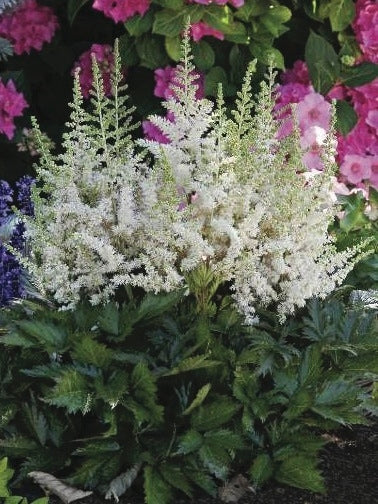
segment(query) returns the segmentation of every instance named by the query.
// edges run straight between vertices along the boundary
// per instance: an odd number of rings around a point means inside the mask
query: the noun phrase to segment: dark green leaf
[[[353,107],[343,100],[338,100],[336,103],[336,127],[338,131],[342,133],[345,137],[353,128],[357,124],[358,117]]]
[[[217,428],[229,422],[239,409],[239,406],[236,404],[226,396],[220,396],[209,405],[202,405],[192,413],[191,422],[193,429],[201,431],[206,431]]]
[[[378,77],[378,64],[367,62],[362,63],[362,64],[351,67],[346,68],[341,72],[340,78],[343,84],[349,87],[355,87],[363,85],[372,81]]]
[[[172,487],[177,489],[181,491],[191,498],[192,496],[192,488],[190,483],[188,479],[181,469],[172,463],[166,463],[159,465],[159,471],[165,481],[169,483]]]
[[[193,430],[189,430],[180,438],[179,443],[178,453],[182,454],[186,454],[191,453],[198,450],[202,446],[203,440],[203,436],[197,431]]]
[[[346,29],[353,20],[355,16],[355,5],[353,0],[331,0],[329,7],[329,16],[332,30],[337,32]]]
[[[147,32],[151,29],[153,23],[154,17],[154,12],[150,9],[147,13],[142,16],[140,15],[136,15],[129,19],[125,23],[125,27],[131,36],[137,37]]]
[[[214,65],[215,59],[215,54],[212,48],[208,42],[201,40],[193,46],[194,65],[201,71],[205,71],[209,69]]]
[[[47,398],[49,403],[59,407],[64,407],[70,413],[75,413],[79,411],[86,411],[88,407],[88,402],[90,398],[86,380],[84,377],[75,370],[67,370],[62,375],[54,388]]]
[[[170,485],[163,479],[159,473],[154,467],[150,466],[146,466],[144,470],[144,480],[145,500],[146,504],[169,504],[171,500],[172,496],[172,491]]]
[[[172,60],[176,62],[180,61],[181,55],[181,40],[180,36],[175,36],[177,37],[166,37],[165,40],[165,47],[168,55]]]
[[[257,456],[254,461],[251,467],[250,472],[252,478],[255,484],[258,486],[270,479],[273,474],[274,469],[274,465],[271,457],[267,454],[262,454]]]
[[[194,5],[192,6],[187,6],[177,11],[176,10],[166,9],[159,11],[155,14],[155,20],[153,24],[153,33],[170,37],[174,37],[181,34],[185,28],[188,18],[190,18],[191,24],[197,22],[202,18],[203,7],[199,5]]]
[[[308,66],[312,84],[314,85],[315,90],[325,95],[337,80],[340,74],[340,65],[337,54],[331,44],[322,37],[312,32],[311,32],[306,44],[305,51],[305,59]]]
[[[217,66],[212,68],[211,68],[209,72],[205,75],[205,92],[206,96],[218,96],[218,87],[221,83],[223,90],[227,85],[227,75],[225,71],[222,67]]]
[[[317,468],[317,461],[309,457],[303,456],[294,456],[284,460],[275,474],[275,478],[281,483],[296,487],[310,490],[314,492],[324,493],[325,489],[322,476]]]
[[[67,7],[67,18],[69,22],[70,25],[72,25],[79,11],[88,1],[89,0],[68,0]]]
[[[101,329],[106,332],[113,335],[117,336],[119,333],[119,311],[118,307],[115,302],[111,302],[101,307],[98,320],[98,324]]]

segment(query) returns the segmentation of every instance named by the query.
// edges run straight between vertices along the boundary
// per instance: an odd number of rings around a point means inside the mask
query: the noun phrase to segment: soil
[[[239,500],[237,504],[378,504],[378,424],[373,426],[358,426],[351,430],[345,429],[334,435],[328,437],[329,442],[321,453],[321,467],[326,483],[327,491],[325,495],[316,494],[303,490],[281,485],[271,482],[264,488],[258,489],[256,493],[248,492]],[[201,495],[193,500],[177,499],[174,504],[225,504],[219,499],[214,499]],[[82,500],[75,501],[75,504],[108,504],[112,502],[96,495],[93,495]],[[138,495],[126,495],[120,498],[119,504],[143,504],[143,498]],[[51,504],[62,504],[59,500],[51,497]]]

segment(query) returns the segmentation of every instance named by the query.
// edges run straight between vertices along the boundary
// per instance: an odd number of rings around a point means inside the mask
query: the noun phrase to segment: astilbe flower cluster
[[[209,100],[196,98],[195,74],[189,51],[189,42],[185,38],[183,62],[176,75],[180,84],[165,104],[176,122],[155,115],[150,119],[170,141],[166,144],[141,139],[138,144],[149,150],[150,156],[143,158],[129,134],[130,116],[119,100],[104,100],[100,87],[94,110],[101,109],[101,120],[85,111],[76,81],[69,131],[65,137],[63,154],[55,156],[45,150],[38,171],[38,191],[33,192],[35,204],[35,220],[30,220],[28,228],[32,252],[30,268],[43,287],[63,308],[72,309],[84,297],[94,304],[105,302],[123,285],[136,286],[149,292],[170,291],[190,284],[190,278],[204,268],[226,286],[231,285],[231,292],[239,309],[250,323],[254,320],[255,306],[274,303],[282,319],[312,296],[325,296],[341,282],[352,267],[357,249],[335,252],[328,229],[337,211],[330,199],[333,145],[329,135],[324,143],[326,153],[324,170],[309,180],[301,175],[305,168],[301,159],[301,150],[294,135],[280,142],[277,138],[277,123],[273,117],[272,78],[263,86],[254,106],[251,95],[251,67],[248,72],[231,120],[227,117],[221,97],[216,108]],[[120,75],[119,62],[116,56],[116,75]],[[122,118],[128,128],[119,130]]]
[[[82,94],[85,99],[89,97],[93,82],[93,59],[95,59],[100,70],[105,94],[109,96],[112,91],[111,80],[111,76],[114,66],[114,57],[112,47],[107,44],[92,44],[89,50],[85,51],[74,64],[72,71],[73,76],[77,72],[79,72],[79,78]]]
[[[95,0],[93,4],[93,8],[100,11],[104,13],[104,15],[112,19],[115,23],[123,22],[137,14],[144,15],[150,7],[150,0]]]
[[[376,0],[357,0],[356,5],[356,17],[352,25],[358,42],[364,58],[365,59],[378,64],[378,4]]]
[[[24,109],[28,107],[28,105],[22,93],[18,92],[13,81],[9,80],[5,84],[0,78],[0,133],[5,134],[8,139],[13,139],[14,133],[16,127],[14,122],[14,118],[22,116]]]
[[[10,12],[0,16],[0,36],[6,38],[12,43],[15,54],[29,53],[33,49],[40,51],[44,43],[50,42],[59,26],[58,20],[51,7],[39,5],[36,0],[26,0],[20,6]]]
[[[13,191],[7,182],[0,180],[0,306],[4,306],[14,299],[24,296],[23,277],[23,271],[18,260],[7,248],[6,243],[22,254],[25,248],[25,225],[23,221],[17,218],[12,214],[11,207],[13,200]],[[16,200],[19,211],[26,216],[33,216],[33,205],[30,192],[33,179],[29,176],[23,176],[16,184],[17,193]],[[9,228],[9,237],[4,236]]]
[[[178,67],[165,66],[167,67],[156,69],[154,73],[155,84],[154,93],[155,96],[167,100],[171,98],[176,99],[175,87],[180,86],[180,84],[177,80]],[[160,143],[169,143],[169,140],[160,129],[149,120],[144,120],[142,123],[143,131],[146,138],[150,140],[154,140]],[[200,72],[196,71],[193,72],[194,82],[196,89],[195,95],[196,99],[202,99],[204,96],[204,75]],[[174,114],[168,111],[166,115],[166,119],[174,123]]]

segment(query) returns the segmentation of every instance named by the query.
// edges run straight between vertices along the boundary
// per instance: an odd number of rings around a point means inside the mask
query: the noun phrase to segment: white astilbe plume
[[[42,160],[38,169],[38,187],[34,193],[36,217],[28,223],[34,261],[33,268],[45,290],[53,295],[63,308],[72,308],[86,295],[94,303],[105,302],[122,285],[140,286],[147,291],[168,291],[184,286],[188,276],[205,264],[221,282],[227,282],[239,309],[250,323],[254,321],[255,306],[274,304],[282,320],[312,296],[324,297],[341,282],[357,260],[358,248],[336,253],[328,229],[337,212],[329,195],[332,189],[333,145],[331,136],[324,144],[324,171],[311,178],[303,177],[304,168],[297,132],[283,142],[276,141],[279,125],[273,116],[274,88],[272,75],[263,83],[256,103],[252,101],[250,83],[253,65],[249,68],[231,119],[226,116],[221,91],[216,108],[209,100],[195,98],[195,73],[187,37],[183,43],[183,58],[178,74],[175,96],[164,104],[175,120],[174,122],[155,116],[150,119],[171,141],[167,144],[141,140],[136,143],[150,151],[153,161],[149,164],[142,159],[131,139],[129,114],[116,86],[122,77],[116,53],[115,100],[104,96],[98,70],[95,65],[95,91],[92,98],[95,115],[84,112],[77,79],[70,125],[64,143],[64,154],[53,157],[41,142]]]

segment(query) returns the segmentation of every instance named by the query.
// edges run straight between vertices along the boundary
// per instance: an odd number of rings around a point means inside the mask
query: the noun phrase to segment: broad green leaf
[[[227,79],[227,75],[225,71],[222,67],[216,66],[211,68],[209,72],[205,75],[205,95],[208,96],[214,96],[214,97],[218,95],[218,87],[220,83],[224,89],[227,85],[228,80]]]
[[[254,461],[250,469],[250,474],[255,484],[258,486],[270,479],[273,474],[274,470],[274,466],[273,462],[271,458],[268,454],[262,454],[257,456]]]
[[[189,406],[182,414],[184,415],[188,415],[190,413],[196,408],[201,405],[207,396],[211,388],[211,384],[209,383],[201,387],[201,388],[197,393],[196,397],[195,398]]]
[[[204,444],[199,451],[199,456],[203,464],[209,472],[217,478],[224,480],[226,479],[229,471],[230,457],[226,450],[222,446],[216,445],[210,445]]]
[[[271,65],[279,69],[284,69],[284,59],[282,54],[279,50],[264,43],[260,42],[252,41],[249,46],[252,55],[257,58],[259,62],[265,65]]]
[[[171,487],[161,476],[158,471],[154,467],[150,466],[146,466],[144,470],[144,482],[145,500],[146,504],[170,504],[172,497],[172,491]]]
[[[67,334],[64,328],[53,324],[40,321],[23,320],[15,322],[17,325],[26,335],[31,336],[37,340],[41,345],[45,345],[48,352],[59,351],[63,349],[67,339]]]
[[[332,31],[337,32],[341,31],[347,28],[352,22],[355,16],[355,5],[353,0],[331,0],[328,11],[331,25]]]
[[[191,468],[191,469],[185,471],[186,476],[194,483],[200,488],[206,492],[206,493],[215,498],[217,495],[218,488],[212,477],[211,477],[203,471],[196,471]]]
[[[345,86],[351,87],[355,87],[363,85],[372,81],[378,77],[378,64],[367,62],[362,63],[362,64],[351,67],[345,68],[340,75],[340,79]]]
[[[186,372],[217,366],[222,363],[218,361],[207,360],[207,355],[198,355],[200,356],[190,357],[184,359],[176,366],[171,370],[163,374],[162,376],[170,376],[180,374]]]
[[[325,488],[322,476],[317,468],[317,460],[313,459],[309,457],[300,455],[301,456],[294,456],[284,460],[275,474],[275,478],[281,483],[296,487],[310,490],[314,492],[325,493]]]
[[[250,21],[252,17],[260,16],[268,11],[272,4],[270,0],[250,0],[247,2],[245,2],[243,6],[237,9],[234,16],[246,22]]]
[[[219,396],[210,404],[201,406],[192,413],[191,422],[193,429],[201,431],[206,431],[215,429],[229,422],[239,409],[239,406],[226,396]]]
[[[202,445],[203,441],[203,437],[198,431],[192,430],[188,430],[184,435],[180,437],[179,442],[178,453],[182,454],[186,454],[191,453],[198,450]]]
[[[181,9],[184,5],[184,0],[155,0],[155,2],[164,7],[168,9],[177,10]]]
[[[208,42],[202,40],[195,44],[194,44],[192,49],[194,58],[194,63],[197,68],[202,71],[205,71],[213,67],[215,60],[215,54],[212,48]]]
[[[39,498],[33,501],[31,504],[48,504],[49,502],[49,498],[47,497],[43,497]]]
[[[337,54],[331,44],[322,37],[313,32],[311,32],[306,44],[305,51],[305,59],[308,66],[312,84],[314,85],[315,90],[323,94],[326,94],[338,79],[340,75],[340,65]]]
[[[194,5],[190,6],[187,6],[177,11],[170,9],[164,9],[156,13],[152,31],[155,34],[162,35],[170,37],[174,37],[181,34],[181,32],[185,29],[188,18],[190,18],[191,23],[197,22],[201,19],[203,11],[203,7],[199,5]]]
[[[140,15],[136,15],[126,21],[124,25],[126,29],[130,35],[136,37],[141,35],[147,32],[151,29],[153,23],[154,17],[154,13],[151,9],[142,16]]]
[[[209,431],[204,434],[204,441],[207,445],[216,446],[221,446],[225,449],[230,450],[234,450],[243,449],[244,445],[243,441],[240,435],[228,429],[219,429],[221,430]]]
[[[68,20],[70,25],[72,25],[79,11],[89,0],[68,0],[67,7],[67,18]]]
[[[172,60],[176,62],[180,61],[181,55],[181,40],[180,36],[175,36],[177,37],[166,37],[165,40],[165,47],[168,55]]]
[[[336,103],[336,129],[345,136],[350,132],[357,123],[358,117],[354,109],[350,104],[343,100],[338,100]]]
[[[283,416],[288,419],[293,419],[298,417],[304,412],[310,408],[313,403],[313,399],[311,394],[305,389],[299,389],[289,400],[288,407]]]
[[[112,360],[113,351],[105,345],[95,340],[94,334],[86,334],[81,337],[79,341],[75,342],[74,347],[72,354],[73,358],[78,361],[83,363],[92,364],[100,368],[106,368]]]
[[[139,61],[139,57],[136,51],[136,47],[135,38],[131,37],[126,33],[119,38],[119,53],[121,58],[122,64],[128,67],[136,65]]]
[[[8,459],[9,458],[5,457],[0,460],[0,497],[6,497],[10,495],[10,493],[7,487],[9,482],[13,476],[14,472],[15,471],[8,467]]]
[[[27,499],[21,496],[9,496],[5,498],[4,503],[5,504],[28,504],[27,501]]]
[[[291,16],[291,12],[289,8],[281,5],[277,5],[269,9],[266,13],[261,16],[260,21],[275,38],[282,34],[282,28],[280,25],[290,20]]]
[[[320,349],[318,345],[312,345],[306,349],[303,356],[299,371],[299,381],[302,386],[314,385],[318,381],[322,374],[322,364],[321,353]]]

